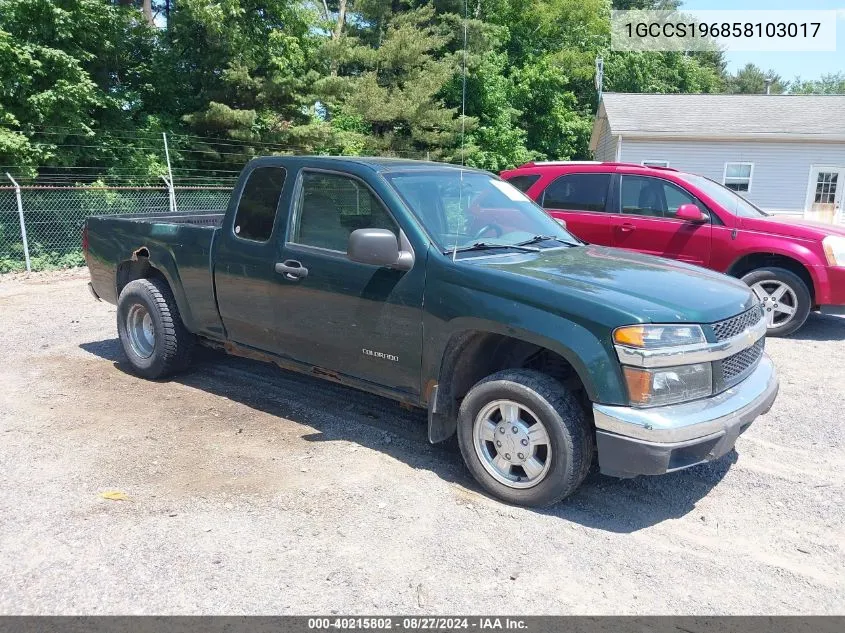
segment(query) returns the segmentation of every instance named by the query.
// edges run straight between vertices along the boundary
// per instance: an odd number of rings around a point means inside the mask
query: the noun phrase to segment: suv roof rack
[[[666,166],[659,166],[645,165],[627,162],[599,161],[531,161],[517,167],[517,169],[533,167],[573,165],[604,165],[614,167],[636,168],[643,169],[654,169],[670,171],[678,171],[677,169]]]
[[[602,164],[602,161],[531,161],[520,166],[522,167],[537,166],[551,166],[555,165],[578,164]]]

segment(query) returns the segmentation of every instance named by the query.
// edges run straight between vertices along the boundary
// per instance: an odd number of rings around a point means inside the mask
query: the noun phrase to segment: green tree
[[[445,106],[441,93],[457,72],[458,57],[447,48],[455,35],[430,4],[396,13],[386,4],[365,5],[368,14],[358,14],[351,29],[349,20],[336,31],[321,50],[327,62],[323,77],[315,83],[314,94],[325,109],[325,119],[331,123],[336,115],[352,127],[329,126],[336,132],[346,131],[359,134],[363,150],[420,155],[429,154],[432,158],[449,159],[458,156],[461,122],[457,109]],[[380,33],[362,32],[357,22],[369,14]],[[465,120],[465,127],[473,128],[475,120]]]
[[[765,72],[752,63],[748,63],[728,77],[726,84],[727,92],[738,94],[766,94],[768,84],[770,94],[780,94],[786,91],[788,84],[782,81],[781,77],[772,70]]]
[[[316,37],[311,31],[317,13],[292,0],[221,0],[213,3],[206,0],[180,0],[171,10],[167,36],[167,51],[162,57],[165,82],[172,92],[163,100],[169,104],[173,115],[180,116],[194,134],[233,141],[228,155],[232,164],[240,163],[252,154],[249,143],[267,139],[283,139],[290,124],[304,121],[307,89],[310,57],[316,49]],[[199,146],[200,153],[208,149],[208,161],[216,157],[212,148]]]
[[[110,105],[110,97],[98,88],[83,68],[84,59],[74,42],[78,24],[74,21],[68,23],[66,17],[77,17],[79,11],[71,12],[47,0],[12,1],[0,0],[0,164],[30,167],[57,155],[62,139],[43,136],[42,129],[63,127],[89,130],[94,121],[94,113]]]
[[[820,79],[814,80],[803,80],[799,77],[789,84],[789,92],[797,94],[845,94],[845,73],[842,72],[823,74]]]
[[[688,54],[673,52],[613,52],[605,60],[605,75],[604,90],[617,92],[670,93],[695,93],[720,92],[724,86],[719,60],[706,53]]]
[[[0,0],[0,67],[2,98],[0,102],[1,152],[6,154],[5,160],[21,165],[45,164],[107,171],[129,162],[139,152],[144,152],[128,133],[145,124],[151,110],[160,105],[151,86],[155,73],[150,62],[155,52],[156,32],[140,19],[137,9],[98,0]]]

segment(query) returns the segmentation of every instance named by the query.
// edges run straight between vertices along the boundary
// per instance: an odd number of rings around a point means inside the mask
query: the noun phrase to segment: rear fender
[[[124,258],[121,264],[141,262],[145,257],[150,268],[161,274],[168,283],[176,301],[183,322],[188,330],[192,332],[198,332],[198,325],[195,320],[191,307],[186,295],[175,257],[171,249],[159,244],[151,243],[134,249],[130,255]],[[117,272],[115,277],[116,291],[118,297],[121,289],[121,281]],[[143,278],[144,275],[129,277],[130,281],[136,278]]]

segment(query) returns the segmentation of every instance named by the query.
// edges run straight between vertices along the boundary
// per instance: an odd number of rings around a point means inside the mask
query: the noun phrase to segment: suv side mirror
[[[679,206],[675,214],[676,218],[695,223],[702,223],[707,222],[708,218],[697,205],[690,203]]]
[[[352,261],[372,265],[389,267],[400,270],[409,270],[413,265],[413,254],[409,251],[400,251],[396,236],[390,230],[384,229],[369,228],[355,230],[350,234],[347,251],[347,257]]]

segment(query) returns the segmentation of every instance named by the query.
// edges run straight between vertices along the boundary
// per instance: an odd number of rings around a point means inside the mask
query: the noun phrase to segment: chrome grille
[[[763,316],[763,310],[762,305],[758,303],[752,308],[743,313],[731,318],[711,324],[712,327],[718,341],[726,340],[735,336],[741,333],[751,326],[757,323]]]
[[[726,358],[721,361],[722,379],[722,387],[727,388],[743,380],[756,366],[762,356],[766,339],[760,338],[754,345]]]

